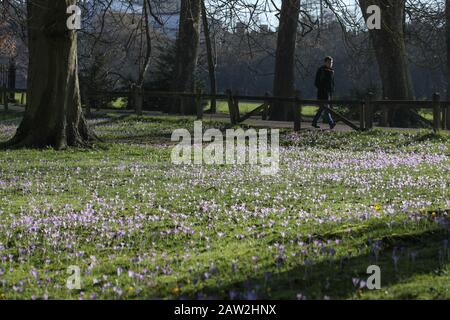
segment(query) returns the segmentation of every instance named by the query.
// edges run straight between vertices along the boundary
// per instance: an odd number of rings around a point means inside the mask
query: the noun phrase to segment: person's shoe
[[[336,127],[336,123],[334,123],[330,125],[330,130],[332,130]]]
[[[317,129],[318,129],[322,128],[316,123],[313,123],[312,126],[313,127]]]

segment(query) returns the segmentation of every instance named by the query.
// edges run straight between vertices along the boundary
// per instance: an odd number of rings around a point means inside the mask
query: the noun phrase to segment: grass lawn
[[[258,102],[240,102],[239,107],[240,105],[240,110],[241,114],[244,114],[254,110],[262,104]],[[222,113],[229,114],[228,102],[223,100],[217,100],[217,109],[218,113]],[[312,117],[316,114],[318,108],[313,106],[304,106],[302,109],[303,116]],[[111,102],[110,106],[114,109],[120,109],[126,107],[126,102],[124,98],[118,98]],[[210,103],[206,103],[205,110],[210,109]]]
[[[0,113],[0,121],[15,119],[22,117],[23,113],[21,112],[17,112],[9,110],[8,112],[5,112],[3,109]]]
[[[110,104],[111,107],[115,109],[121,109],[126,107],[126,99],[124,98],[118,98],[113,100]],[[249,102],[250,103],[240,103],[240,108],[241,112],[249,112],[261,105],[257,103],[253,103]],[[228,108],[228,104],[227,102],[222,100],[218,100],[217,103],[217,111],[220,113],[227,113],[229,112]],[[204,110],[210,109],[210,103],[209,103],[205,106]]]
[[[280,173],[276,176],[261,176],[258,169],[250,166],[176,166],[170,162],[172,131],[177,128],[193,128],[193,118],[175,118],[123,117],[112,115],[89,120],[103,141],[91,150],[71,149],[65,152],[28,150],[0,151],[0,299],[31,298],[97,299],[204,298],[362,299],[387,298],[450,299],[449,200],[450,139],[446,133],[435,135],[426,131],[327,132],[313,131],[297,134],[284,130],[281,135]],[[382,290],[372,291],[364,287],[369,264],[381,266]],[[79,266],[82,278],[82,290],[67,290],[68,266]],[[13,135],[17,123],[0,118],[0,142]],[[205,122],[206,126],[225,125]]]
[[[255,109],[262,104],[259,103],[245,102],[240,102],[240,113],[247,113]],[[314,117],[318,111],[318,107],[314,106],[302,106],[302,117]],[[228,103],[225,101],[219,100],[217,103],[217,108],[218,112],[229,114]],[[430,121],[434,120],[433,119],[433,112],[429,109],[419,109],[419,114],[426,119]],[[206,108],[207,109],[211,108],[209,103]]]
[[[262,104],[259,102],[240,102],[239,106],[241,114],[244,114],[252,111]],[[319,108],[315,106],[302,106],[302,116],[311,118],[315,116]],[[118,98],[109,103],[109,108],[114,109],[122,109],[126,107],[126,98]],[[222,113],[229,114],[228,102],[223,100],[217,100],[217,112]],[[429,109],[420,109],[419,114],[427,120],[432,121],[433,119],[433,112]],[[205,110],[210,109],[210,103],[206,103]],[[20,94],[16,94],[16,100],[20,102]]]
[[[110,103],[110,106],[114,109],[118,109],[125,108],[127,103],[125,98],[118,98],[114,100]]]
[[[257,102],[240,102],[239,107],[241,114],[247,113],[255,109],[261,105],[261,103]],[[302,115],[308,117],[314,117],[318,109],[318,107],[310,106],[304,106],[302,109]],[[229,113],[228,102],[222,100],[218,100],[217,103],[217,111],[220,113],[224,113],[228,114]],[[205,110],[210,108],[210,104],[209,103],[205,109]]]
[[[22,93],[15,93],[15,96],[14,97],[16,101],[20,103],[22,98],[22,97]],[[26,93],[23,94],[24,96],[24,104],[26,104]]]
[[[419,114],[424,118],[430,121],[433,121],[433,111],[430,109],[419,109]]]
[[[241,114],[247,113],[257,108],[262,103],[256,102],[240,102],[240,110]],[[114,109],[122,109],[126,107],[126,98],[117,98],[109,103],[109,108]],[[302,116],[307,117],[314,117],[318,110],[318,107],[314,106],[302,106]],[[223,100],[217,100],[217,112],[222,113],[229,114],[228,102]],[[428,109],[420,109],[419,114],[426,119],[433,122],[433,115],[432,110]],[[15,100],[19,102],[21,101],[21,93],[15,93]],[[205,110],[210,109],[210,102],[205,106]],[[26,93],[24,101],[26,104]]]

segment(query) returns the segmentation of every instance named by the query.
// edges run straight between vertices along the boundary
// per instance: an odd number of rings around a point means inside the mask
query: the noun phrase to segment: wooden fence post
[[[442,130],[447,130],[449,127],[448,118],[449,120],[449,114],[448,116],[449,110],[450,112],[449,106],[445,100],[445,102],[441,101],[441,126]]]
[[[446,123],[447,113],[447,109],[446,105],[445,105],[441,103],[441,128],[442,130],[446,130]]]
[[[238,123],[240,122],[240,114],[239,103],[239,99],[236,97],[239,95],[239,91],[236,91],[234,97],[234,106],[235,122]]]
[[[299,132],[301,129],[301,111],[302,105],[299,103],[301,99],[301,95],[300,91],[296,91],[295,94],[295,100],[293,103],[294,126],[294,130],[295,132]]]
[[[389,125],[389,107],[385,106],[387,105],[382,105],[380,109],[381,109],[381,119],[379,125],[382,127],[388,127]],[[388,98],[386,97],[382,100],[388,100]]]
[[[373,129],[373,106],[372,101],[373,95],[372,93],[368,93],[366,97],[365,115],[366,116],[365,121],[365,126],[367,130]]]
[[[266,121],[268,117],[268,113],[270,105],[269,99],[266,99],[270,96],[269,92],[266,92],[265,94],[264,107],[262,113],[262,120]]]
[[[365,120],[366,122],[366,102],[362,102],[360,106],[360,130],[363,131],[366,129]]]
[[[197,120],[202,120],[203,118],[203,113],[202,96],[202,92],[200,88],[197,92],[196,99],[195,97],[197,112]]]
[[[226,92],[228,97],[228,104],[230,119],[232,125],[236,125],[235,109],[233,95],[231,90],[229,88]]]
[[[9,98],[11,101],[15,101],[15,91],[14,91],[16,87],[16,72],[17,70],[15,62],[13,58],[10,62],[10,64],[8,70],[8,89],[12,90],[11,92],[10,90]]]
[[[439,93],[435,93],[434,95],[433,93],[433,128],[436,133],[440,128],[441,116],[441,112],[440,95]]]
[[[446,109],[446,129],[449,130],[450,130],[450,104],[447,104]]]
[[[4,110],[7,111],[9,110],[8,102],[9,102],[8,92],[6,87],[3,87],[2,94],[3,98]]]

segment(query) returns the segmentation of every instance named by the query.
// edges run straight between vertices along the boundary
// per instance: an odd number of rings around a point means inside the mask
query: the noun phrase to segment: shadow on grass
[[[228,299],[233,297],[237,299],[282,299],[293,300],[298,298],[313,299],[341,299],[358,298],[367,288],[360,288],[360,281],[367,281],[370,275],[366,273],[369,265],[378,265],[381,269],[381,281],[382,289],[406,281],[414,276],[434,273],[438,275],[450,258],[448,245],[449,233],[448,229],[442,229],[418,234],[388,236],[376,242],[368,244],[371,253],[353,256],[349,255],[344,258],[333,258],[329,256],[321,261],[315,263],[307,260],[300,265],[291,270],[279,273],[266,273],[262,276],[250,277],[244,281],[235,283],[219,288],[207,287],[203,292],[210,297]],[[411,299],[416,298],[414,291],[401,298]]]
[[[122,115],[114,117],[105,115],[97,115],[93,114],[85,117],[89,120],[92,120],[103,119],[103,121],[100,121],[95,124],[95,126],[102,126],[115,124],[120,122],[128,118],[131,115]]]
[[[90,118],[91,120],[100,119],[95,123],[93,127],[102,131],[102,127],[106,127],[117,124],[126,125],[130,128],[139,123],[144,123],[148,126],[143,130],[138,130],[134,132],[130,130],[122,134],[119,127],[115,130],[111,130],[104,133],[103,141],[110,143],[122,143],[145,144],[155,145],[158,144],[175,144],[178,142],[171,142],[172,132],[176,129],[186,129],[190,131],[193,138],[194,118],[182,116],[178,117],[170,116],[155,117],[151,116],[139,116],[127,114],[118,116],[104,115],[98,117]],[[204,129],[210,128],[214,128],[218,129],[224,133],[228,129],[233,128],[229,124],[213,121],[203,121]],[[247,129],[246,125],[241,127]]]

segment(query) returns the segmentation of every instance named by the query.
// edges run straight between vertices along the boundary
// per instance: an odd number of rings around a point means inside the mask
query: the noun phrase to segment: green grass
[[[450,143],[448,134],[423,131],[322,132],[282,133],[280,171],[277,176],[262,176],[257,168],[246,166],[177,166],[171,163],[170,157],[174,144],[170,140],[172,130],[179,128],[193,129],[193,117],[142,117],[110,115],[90,120],[102,141],[91,149],[72,149],[61,152],[50,150],[0,150],[0,299],[34,298],[95,299],[202,298],[241,298],[294,299],[304,296],[308,299],[450,299],[448,213],[449,207],[448,176]],[[373,263],[381,267],[382,291],[355,288],[354,279],[367,279],[366,268]],[[82,290],[67,290],[68,266],[80,266],[82,275]],[[0,141],[13,135],[15,124],[0,121]],[[204,122],[205,127],[228,128],[224,123]]]
[[[0,112],[0,121],[15,119],[22,117],[23,113],[21,112],[12,111],[10,110],[6,112],[3,110],[1,111]]]
[[[262,103],[252,102],[240,102],[240,111],[242,114],[247,113],[257,108]],[[314,117],[318,110],[318,107],[314,106],[302,106],[302,116],[307,117]],[[227,101],[218,100],[217,105],[217,109],[219,113],[223,113],[228,114],[229,110]],[[427,120],[432,121],[433,119],[433,112],[429,109],[420,109],[419,114]],[[210,108],[210,103],[205,107],[205,110]]]
[[[241,114],[247,113],[254,110],[255,109],[261,105],[261,103],[257,102],[240,102],[239,107]],[[310,106],[304,106],[302,109],[302,115],[308,117],[314,117],[314,116],[318,110],[318,107]],[[217,103],[217,110],[219,113],[223,113],[227,114],[229,113],[228,102],[222,100],[218,100]],[[208,103],[208,104],[205,108],[205,110],[210,109],[210,103]]]
[[[252,111],[261,105],[261,103],[255,102],[241,102],[239,106],[240,106],[240,110],[241,114],[244,114]],[[304,106],[302,109],[302,115],[308,117],[313,117],[316,113],[319,107],[309,106]],[[125,98],[118,98],[114,100],[109,104],[113,109],[121,109],[125,108],[126,104]],[[228,102],[223,100],[217,100],[217,112],[222,113],[229,114]],[[210,109],[210,102],[208,102],[203,109],[207,110]]]
[[[126,107],[126,99],[124,98],[117,98],[111,102],[111,105],[113,109],[122,109]]]
[[[22,94],[23,93],[15,93],[15,100],[20,103],[22,98]],[[24,104],[26,104],[26,95],[27,97],[26,93],[23,94],[24,96]]]
[[[428,109],[420,109],[419,112],[420,115],[424,118],[430,121],[433,121],[433,114],[432,110]]]
[[[257,108],[262,103],[256,102],[240,102],[240,113],[247,113]],[[116,98],[108,104],[111,109],[124,109],[126,106],[126,98]],[[312,106],[302,106],[302,115],[305,117],[314,117],[318,110],[318,107]],[[217,100],[217,112],[222,113],[228,114],[229,112],[228,105],[227,101],[221,100]],[[433,117],[432,111],[428,109],[419,109],[419,114],[427,120],[432,121]],[[21,101],[21,93],[15,93],[15,100],[19,102]],[[205,106],[205,110],[210,109],[210,102]],[[25,95],[24,103],[26,103],[26,93]]]
[[[241,114],[244,114],[252,111],[262,104],[259,102],[241,102],[239,106]],[[302,117],[314,117],[318,110],[318,107],[314,106],[302,106]],[[115,109],[121,109],[125,108],[126,104],[126,98],[117,98],[109,104],[110,108]],[[217,112],[227,114],[229,113],[228,102],[223,100],[217,100]],[[427,120],[432,121],[433,117],[432,111],[428,109],[419,109],[419,114]],[[206,110],[210,109],[210,102],[208,102],[205,107],[205,111]],[[20,94],[16,94],[16,100],[20,102]]]

